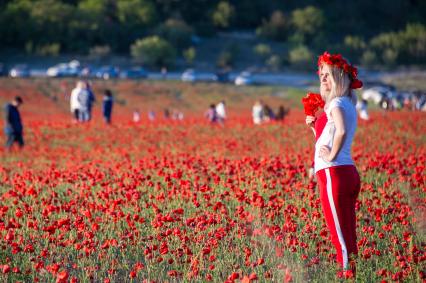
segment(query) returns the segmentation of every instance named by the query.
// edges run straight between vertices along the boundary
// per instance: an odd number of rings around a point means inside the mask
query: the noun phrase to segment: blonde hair
[[[352,92],[350,87],[351,81],[347,73],[344,72],[342,68],[340,68],[326,64],[322,64],[320,68],[327,66],[329,71],[331,84],[332,85],[330,93],[326,97],[326,103],[328,104],[333,98],[347,96],[351,99],[353,104],[356,104],[356,96]]]

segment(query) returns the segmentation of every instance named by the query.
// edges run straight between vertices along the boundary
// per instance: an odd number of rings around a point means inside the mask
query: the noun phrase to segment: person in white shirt
[[[76,87],[72,90],[70,98],[70,109],[73,116],[75,122],[81,121],[80,120],[80,112],[82,107],[79,99],[79,95],[81,91],[85,88],[85,84],[83,81],[79,81],[78,83],[77,81]]]
[[[358,110],[359,118],[366,121],[370,120],[369,119],[368,108],[368,102],[366,99],[362,99],[358,101],[357,100],[356,106],[357,112]]]
[[[133,122],[135,123],[139,123],[141,119],[141,115],[138,109],[134,109],[133,114]]]
[[[226,119],[227,118],[225,106],[225,102],[223,100],[217,104],[216,107],[216,111],[218,122],[223,123]]]
[[[252,113],[253,122],[255,125],[259,125],[262,123],[264,114],[263,111],[263,105],[261,101],[256,101],[254,105],[253,104]]]
[[[339,55],[332,55],[325,53],[320,57],[318,62],[321,88],[325,95],[326,104],[324,109],[327,116],[327,122],[315,145],[315,157],[314,166],[320,190],[320,196],[324,214],[331,236],[331,240],[337,251],[337,260],[343,269],[342,274],[355,273],[355,264],[354,257],[357,253],[355,204],[360,190],[360,178],[351,155],[351,148],[357,125],[357,112],[355,106],[356,96],[352,93],[352,89],[362,87],[362,82],[357,79],[357,70]]]

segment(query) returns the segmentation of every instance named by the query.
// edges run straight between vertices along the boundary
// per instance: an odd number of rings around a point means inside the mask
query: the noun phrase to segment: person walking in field
[[[83,82],[82,81],[78,81],[80,82],[77,82],[76,87],[72,90],[70,98],[70,109],[73,117],[73,121],[75,122],[79,122],[80,120],[80,111],[81,107],[79,99],[79,94],[84,87],[85,87]]]
[[[132,119],[134,123],[139,123],[141,119],[141,115],[139,110],[138,109],[134,109],[133,112]]]
[[[82,122],[89,122],[91,118],[90,115],[92,100],[92,96],[89,90],[86,82],[81,82],[81,88],[79,88],[77,99],[79,104],[79,121]]]
[[[76,87],[72,90],[70,98],[70,108],[74,118],[74,122],[86,122],[90,120],[90,115],[89,111],[91,110],[91,104],[93,101],[90,93],[87,87],[87,83],[83,81],[78,81]]]
[[[281,105],[280,105],[278,109],[277,115],[276,116],[276,120],[279,121],[283,121],[286,116],[288,115],[289,111],[290,110],[283,107],[285,106]]]
[[[204,115],[210,123],[216,123],[218,120],[216,109],[216,108],[215,104],[211,104],[209,108],[207,110]]]
[[[360,119],[367,121],[369,120],[368,107],[368,101],[365,99],[360,100],[362,101],[357,102],[356,108],[357,108],[359,115]]]
[[[263,105],[261,101],[256,101],[252,108],[252,116],[253,122],[255,125],[259,125],[262,123],[264,116],[264,110]]]
[[[225,101],[221,100],[216,106],[216,111],[218,122],[223,123],[226,119],[227,118],[225,105]]]
[[[324,113],[328,119],[322,131],[316,133],[316,138],[314,166],[320,190],[320,197],[327,226],[331,235],[331,241],[337,251],[337,261],[343,270],[339,273],[347,277],[352,277],[355,273],[355,257],[358,252],[357,246],[356,227],[355,205],[360,189],[360,178],[351,155],[351,148],[357,125],[357,112],[355,107],[356,97],[351,90],[362,87],[362,82],[357,79],[357,69],[348,63],[340,54],[332,55],[326,52],[319,57],[318,63],[321,93],[325,99]],[[307,116],[306,123],[313,128],[315,118]]]
[[[88,92],[87,113],[87,121],[90,121],[92,118],[92,112],[93,106],[96,101],[96,98],[91,85],[88,81],[86,82],[85,83],[87,92]]]
[[[22,105],[23,101],[21,97],[17,96],[11,102],[6,104],[4,108],[5,116],[4,115],[5,121],[5,132],[7,140],[6,143],[6,150],[10,150],[13,144],[17,143],[21,149],[24,145],[23,134],[23,126],[20,114],[18,108]]]
[[[112,110],[114,101],[113,98],[112,93],[108,88],[106,91],[105,89],[102,105],[102,111],[105,123],[108,124],[112,123],[111,122]]]

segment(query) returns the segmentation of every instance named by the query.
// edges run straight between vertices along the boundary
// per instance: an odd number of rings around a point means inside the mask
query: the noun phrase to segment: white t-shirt
[[[217,104],[216,108],[216,112],[219,118],[224,119],[226,119],[226,112],[224,103],[220,102],[221,103]]]
[[[75,112],[74,111],[81,108],[81,106],[80,102],[78,98],[81,91],[81,89],[79,88],[74,88],[71,93],[70,100],[70,106],[71,112]]]
[[[357,125],[357,113],[354,105],[349,97],[345,96],[346,97],[337,97],[333,99],[325,109],[328,121],[321,135],[318,139],[315,146],[315,172],[318,172],[319,170],[331,167],[343,165],[353,165],[354,163],[351,156],[351,147]],[[331,110],[336,107],[341,108],[344,117],[345,129],[346,134],[340,151],[332,162],[328,162],[319,157],[320,147],[324,145],[328,146],[331,149],[333,145],[334,135],[336,130],[334,122],[331,116]]]
[[[260,104],[255,104],[252,109],[252,115],[254,124],[260,124],[262,122],[263,110],[263,106]]]

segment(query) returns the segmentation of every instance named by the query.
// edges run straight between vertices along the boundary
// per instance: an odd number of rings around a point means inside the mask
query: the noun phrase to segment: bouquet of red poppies
[[[315,111],[316,113],[319,109],[324,107],[325,103],[320,94],[314,93],[308,93],[303,99],[302,97],[302,102],[304,107],[304,111],[306,115],[311,116],[315,116]]]

